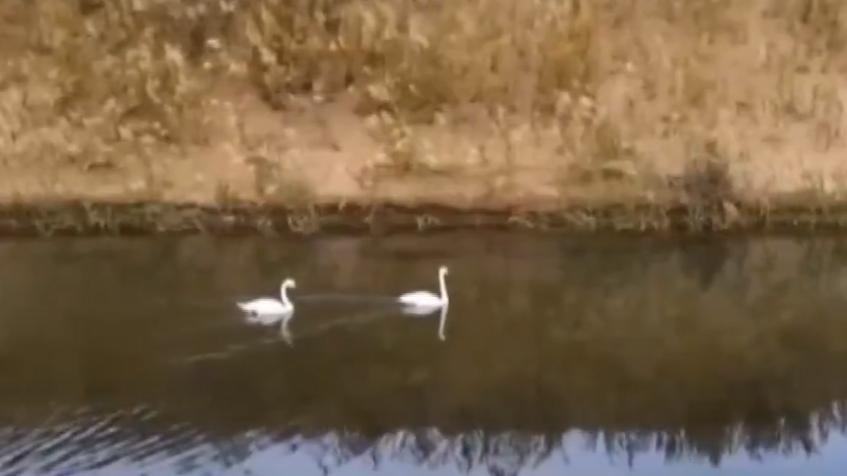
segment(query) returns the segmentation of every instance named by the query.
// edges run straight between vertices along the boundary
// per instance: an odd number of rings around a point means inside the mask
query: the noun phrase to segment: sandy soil
[[[405,206],[440,205],[461,209],[522,210],[544,211],[578,203],[619,203],[659,200],[664,192],[663,178],[629,160],[611,161],[593,171],[559,156],[557,132],[515,123],[506,133],[486,119],[484,109],[470,106],[455,113],[449,123],[409,126],[406,133],[413,149],[408,160],[392,157],[392,147],[376,115],[361,116],[352,97],[341,97],[325,104],[306,99],[286,112],[272,109],[247,87],[229,85],[214,92],[204,104],[204,114],[211,119],[203,128],[204,142],[180,146],[156,145],[149,154],[153,160],[85,161],[18,162],[0,164],[0,199],[8,202],[80,200],[111,202],[159,201],[213,206],[229,201],[297,206],[309,204],[386,203]],[[666,168],[664,175],[681,172],[676,168]]]
[[[230,87],[206,101],[207,115],[215,119],[206,125],[207,143],[155,148],[155,161],[131,160],[116,162],[54,163],[48,168],[39,163],[4,164],[0,182],[0,200],[30,200],[155,201],[217,205],[226,200],[299,206],[305,204],[390,202],[397,205],[438,204],[461,208],[556,208],[569,193],[561,187],[566,168],[548,160],[556,145],[542,137],[516,140],[509,158],[500,132],[480,121],[465,120],[455,125],[421,126],[413,129],[417,157],[407,170],[393,162],[373,123],[356,113],[353,99],[342,97],[323,105],[304,99],[299,108],[287,111],[273,110],[248,88]]]

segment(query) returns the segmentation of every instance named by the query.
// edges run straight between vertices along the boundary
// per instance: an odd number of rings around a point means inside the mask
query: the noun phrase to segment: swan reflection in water
[[[293,314],[282,319],[280,326],[280,334],[283,340],[289,347],[293,347],[293,338],[290,329],[289,325]]]
[[[445,305],[440,307],[430,308],[415,306],[408,306],[401,309],[402,313],[408,316],[421,317],[439,316],[439,324],[437,333],[439,341],[446,341],[445,329],[449,306]],[[364,315],[360,315],[334,323],[329,323],[323,326],[318,327],[307,333],[306,336],[313,336],[325,332],[338,325],[348,325],[358,323],[368,322],[373,318],[383,317],[385,313],[365,313]],[[271,322],[263,322],[263,324],[274,324],[279,321],[279,328],[280,334],[286,344],[293,347],[293,336],[290,329],[290,324],[295,314],[291,313]]]
[[[445,304],[446,305],[435,307],[406,306],[401,309],[401,312],[406,315],[416,317],[427,317],[436,315],[436,311],[440,311],[439,317],[438,338],[442,341],[446,340],[445,332],[447,313],[448,313],[449,305]]]
[[[290,323],[293,319],[294,315],[294,310],[289,311],[291,312],[271,314],[248,314],[245,319],[245,322],[249,325],[274,326],[279,323],[279,329],[280,335],[285,343],[291,347],[293,344],[293,340],[290,329]]]

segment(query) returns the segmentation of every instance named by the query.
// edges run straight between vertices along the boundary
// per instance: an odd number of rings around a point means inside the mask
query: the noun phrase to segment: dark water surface
[[[385,238],[249,239],[178,238],[134,239],[62,239],[0,242],[0,474],[381,475],[411,474],[537,475],[842,475],[847,465],[847,238],[774,238],[679,240],[459,233]],[[247,325],[232,303],[241,298],[275,294],[283,277],[297,278],[296,309],[287,342],[278,328]],[[408,317],[383,298],[412,289],[436,289],[436,267],[450,265],[451,304],[439,339],[440,316]]]

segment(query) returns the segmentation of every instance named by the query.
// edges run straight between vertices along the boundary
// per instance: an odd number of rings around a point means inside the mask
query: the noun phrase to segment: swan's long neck
[[[288,298],[287,294],[287,290],[288,286],[284,285],[282,286],[281,287],[281,300],[283,304],[287,307],[291,307],[291,303]]]
[[[445,303],[449,301],[445,280],[445,273],[440,271],[439,276],[440,288],[441,300]]]

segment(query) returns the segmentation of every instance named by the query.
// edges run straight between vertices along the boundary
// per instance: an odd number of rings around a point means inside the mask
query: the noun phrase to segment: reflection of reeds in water
[[[840,402],[807,416],[784,417],[773,426],[757,427],[741,423],[711,431],[702,431],[695,428],[659,431],[633,430],[572,430],[559,434],[537,434],[522,432],[490,432],[479,430],[448,434],[437,429],[397,430],[375,437],[339,430],[300,434],[254,430],[228,435],[210,433],[186,424],[171,424],[147,407],[103,413],[85,410],[58,417],[38,427],[8,425],[0,430],[0,475],[28,473],[55,474],[81,473],[109,468],[158,469],[184,474],[243,465],[249,467],[251,457],[265,452],[276,453],[279,468],[284,468],[286,456],[294,454],[308,455],[323,474],[330,474],[339,468],[357,461],[366,463],[376,472],[393,463],[437,469],[454,469],[464,473],[483,470],[492,475],[516,475],[555,458],[567,465],[571,455],[579,451],[606,452],[612,460],[633,465],[638,455],[652,452],[663,453],[666,462],[699,461],[718,465],[725,456],[744,452],[754,459],[763,459],[770,454],[792,455],[813,453],[826,442],[832,432],[847,433],[847,422],[844,418],[845,402]]]
[[[81,410],[55,418],[55,423],[47,422],[44,426],[33,428],[11,425],[0,430],[0,474],[18,474],[22,472],[49,474],[72,474],[115,466],[150,466],[165,463],[183,471],[203,467],[220,458],[224,461],[229,460],[229,445],[218,450],[202,432],[184,424],[163,424],[155,411],[143,406],[135,409],[101,413],[87,410]]]

